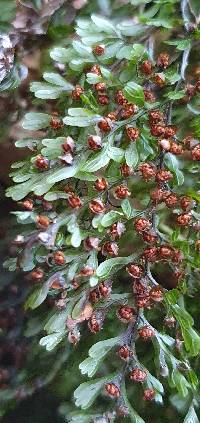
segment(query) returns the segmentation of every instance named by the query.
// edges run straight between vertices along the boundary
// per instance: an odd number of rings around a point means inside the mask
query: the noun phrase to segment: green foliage
[[[43,74],[44,82],[33,82],[30,89],[37,99],[38,111],[26,113],[22,126],[25,130],[38,131],[32,138],[16,142],[17,147],[29,147],[33,152],[32,157],[14,165],[11,175],[15,185],[8,189],[7,196],[16,201],[28,200],[33,202],[32,210],[26,210],[26,201],[20,203],[25,210],[16,213],[18,223],[22,225],[23,241],[17,245],[18,259],[7,260],[5,264],[10,270],[21,269],[31,272],[28,277],[32,283],[25,308],[45,310],[45,317],[39,331],[45,330],[39,344],[54,355],[53,350],[62,351],[67,337],[70,344],[78,344],[72,352],[72,385],[79,385],[74,366],[78,364],[82,375],[92,378],[98,371],[97,379],[82,382],[74,391],[75,405],[85,410],[92,406],[92,414],[69,413],[71,422],[115,421],[116,413],[109,418],[110,401],[106,399],[104,410],[98,397],[102,394],[109,394],[116,402],[112,409],[122,406],[131,422],[143,423],[144,403],[141,399],[141,390],[146,400],[150,393],[155,403],[162,404],[164,393],[176,408],[175,398],[187,398],[187,407],[178,409],[185,412],[185,423],[198,422],[195,410],[198,386],[198,376],[193,369],[197,368],[200,343],[191,301],[196,286],[193,281],[199,277],[199,248],[198,239],[199,211],[197,174],[199,159],[195,152],[199,144],[199,118],[193,115],[193,97],[198,101],[198,83],[190,72],[189,51],[196,52],[196,30],[188,33],[188,21],[192,26],[196,2],[186,2],[186,11],[183,3],[175,0],[157,1],[133,0],[127,7],[137,18],[135,23],[120,16],[113,19],[94,14],[89,18],[81,16],[77,20],[75,36],[63,40],[63,45],[51,48],[50,55],[58,67],[62,64],[60,73],[49,70]],[[138,389],[140,380],[131,376],[134,369],[145,371],[142,389]],[[119,347],[128,349],[128,357],[121,363]],[[190,80],[196,87],[192,95],[188,94]],[[87,332],[99,333],[97,343]],[[174,41],[174,27],[179,33]],[[104,324],[107,330],[106,337],[102,329]],[[41,279],[34,272],[42,272]],[[146,337],[152,344],[145,344]],[[175,204],[169,202],[175,198]],[[165,376],[165,382],[159,380]]]

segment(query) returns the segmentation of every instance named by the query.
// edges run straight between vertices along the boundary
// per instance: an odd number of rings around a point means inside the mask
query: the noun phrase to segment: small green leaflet
[[[171,305],[171,308],[173,313],[175,317],[178,321],[181,326],[181,327],[185,328],[189,328],[194,325],[194,321],[192,317],[187,311],[182,308],[177,304],[173,305]]]
[[[99,265],[96,272],[96,275],[102,279],[107,277],[111,274],[113,270],[116,272],[118,270],[122,267],[129,263],[133,260],[134,256],[132,254],[131,256],[125,257],[119,257],[113,258],[106,260]]]
[[[26,310],[27,309],[29,308],[34,309],[41,305],[43,303],[47,296],[49,289],[49,284],[44,284],[41,288],[37,288],[31,295],[28,299],[25,305]]]
[[[108,151],[108,155],[110,158],[110,159],[114,160],[114,161],[119,163],[122,162],[124,155],[124,150],[121,148],[116,147],[112,146],[109,146]]]
[[[166,153],[164,159],[165,163],[169,170],[171,170],[175,175],[177,182],[177,183],[180,187],[184,182],[184,176],[182,172],[182,171],[179,170],[179,162],[176,156],[171,153]]]
[[[182,332],[184,340],[186,350],[188,351],[191,356],[198,356],[200,352],[200,337],[199,335],[192,327],[188,328],[183,328],[182,326]]]
[[[125,98],[126,96],[127,100],[136,104],[140,107],[143,107],[145,101],[144,96],[143,88],[141,86],[134,82],[128,82],[125,87],[124,90]]]
[[[200,350],[200,337],[198,333],[192,327],[194,323],[192,316],[185,310],[176,304],[172,305],[171,306],[171,307],[173,314],[180,324],[183,336],[186,350],[188,351],[191,356],[195,356],[199,354]]]
[[[17,264],[17,258],[9,258],[3,262],[3,267],[9,270],[9,271],[13,271],[12,272],[16,270]]]
[[[56,332],[61,332],[65,331],[66,326],[66,322],[67,314],[69,314],[69,308],[66,308],[66,309],[60,312],[54,313],[45,325],[44,330],[49,334]]]
[[[199,116],[194,118],[193,118],[191,122],[190,121],[190,126],[193,128],[194,134],[196,137],[200,137],[200,118]]]
[[[129,200],[130,199],[123,199],[121,203],[121,207],[124,213],[127,218],[128,219],[132,218],[138,215],[139,212],[140,214],[140,211],[138,210],[133,209]]]
[[[106,46],[106,48],[105,53],[101,56],[104,63],[108,62],[106,61],[113,58],[116,57],[117,53],[118,53],[120,48],[122,47],[124,43],[121,41],[116,41]]]
[[[127,59],[129,59],[131,54],[132,48],[131,46],[124,46],[122,47],[121,47],[118,51],[116,55],[116,58],[120,59],[120,60],[124,58]]]
[[[90,126],[93,122],[95,115],[91,110],[80,108],[69,108],[68,111],[68,115],[70,115],[63,118],[63,122],[67,125],[71,126],[84,127]]]
[[[183,423],[199,423],[199,420],[196,413],[194,408],[193,405],[191,405],[188,411],[187,415],[186,415]]]
[[[154,151],[150,145],[148,137],[145,133],[145,135],[141,134],[141,136],[137,143],[137,141],[136,140],[138,155],[139,155],[139,159],[142,161],[146,160],[147,157],[154,154]]]
[[[93,14],[92,16],[91,14],[91,19],[97,27],[100,33],[102,31],[107,33],[110,34],[116,33],[116,31],[115,27],[110,21],[106,19],[101,16],[98,16]]]
[[[158,27],[163,27],[169,29],[173,28],[174,24],[170,19],[158,18],[154,18],[146,21],[147,25]]]
[[[108,147],[107,145],[103,147],[101,151],[96,153],[97,154],[93,154],[91,158],[90,158],[84,163],[83,164],[80,170],[83,172],[95,172],[108,164],[110,160],[110,158],[108,154]]]
[[[178,81],[179,81],[181,77],[179,73],[175,72],[177,71],[173,69],[168,69],[167,71],[166,69],[164,76],[165,74],[166,81],[173,85],[174,84]]]
[[[126,147],[125,154],[125,159],[128,166],[135,168],[137,166],[139,158],[137,148],[137,143],[135,142],[131,142],[127,148]]]
[[[130,403],[128,398],[126,390],[125,383],[122,386],[121,390],[123,398],[125,405],[128,409],[130,418],[132,423],[145,423],[145,422],[137,413],[133,408]]]
[[[148,27],[146,25],[136,24],[133,25],[132,21],[128,20],[127,20],[120,23],[117,25],[117,29],[120,30],[121,34],[127,36],[139,37],[140,36],[143,34],[144,34]]]
[[[73,48],[68,48],[56,47],[50,51],[50,57],[54,60],[60,63],[62,63],[64,64],[69,62],[75,56]]]
[[[74,395],[75,399],[75,403],[77,407],[81,407],[81,409],[86,409],[90,407],[95,400],[98,395],[103,388],[105,383],[112,379],[117,375],[113,374],[112,375],[108,375],[102,378],[98,379],[97,379],[83,383],[75,390]]]
[[[102,77],[98,75],[97,75],[94,73],[88,72],[87,75],[87,82],[90,84],[95,84],[101,82],[102,82]]]
[[[93,345],[89,350],[89,357],[85,359],[81,364],[80,362],[79,369],[80,369],[82,374],[86,374],[90,377],[91,377],[95,374],[99,367],[102,361],[107,354],[114,346],[119,344],[121,339],[121,337],[114,337],[116,338],[112,338],[102,341],[100,341]]]
[[[63,167],[59,169],[53,170],[52,170],[50,175],[48,175],[46,181],[50,184],[55,184],[55,183],[66,179],[71,177],[75,176],[76,172],[78,171],[79,165],[78,163],[71,165],[73,166]]]
[[[51,351],[60,343],[64,336],[64,334],[60,332],[56,332],[58,333],[53,333],[42,338],[40,340],[39,344],[44,347],[45,347],[47,351]]]
[[[132,5],[137,6],[143,5],[151,2],[151,0],[132,0],[130,1]]]
[[[43,113],[40,113],[32,112],[26,114],[24,119],[22,123],[22,127],[27,130],[37,130],[47,128],[45,127],[49,126],[51,120],[51,116],[47,114]]]
[[[180,373],[177,369],[173,369],[172,371],[171,378],[172,386],[176,386],[177,389],[179,393],[182,397],[186,397],[188,393],[188,388],[190,388],[190,385],[187,380],[184,376],[184,375]]]
[[[106,228],[112,225],[112,223],[113,223],[120,219],[123,215],[123,213],[113,210],[112,210],[104,215],[103,216],[100,222],[101,225]]]
[[[56,73],[46,73],[48,72],[44,73],[43,78],[48,82],[33,82],[30,87],[30,91],[35,93],[35,96],[42,99],[56,99],[66,92],[71,92],[73,88],[73,85],[68,82],[60,75]]]
[[[183,90],[179,90],[181,91],[171,91],[169,92],[164,96],[171,100],[178,100],[184,97],[185,95],[185,91]]]
[[[171,45],[175,45],[178,51],[179,50],[184,51],[186,49],[190,46],[191,42],[191,40],[187,39],[183,39],[179,40],[175,40],[165,41],[165,44]]]
[[[78,413],[74,413],[72,414],[74,415],[70,414],[70,420],[67,421],[70,423],[91,423],[91,422],[94,417],[94,416],[90,414],[91,415],[87,414],[88,415]],[[65,414],[67,417],[68,419],[68,412],[67,410],[67,414]]]
[[[73,47],[75,50],[80,56],[81,57],[86,58],[90,60],[93,60],[94,58],[92,52],[92,48],[83,44],[82,42],[78,40],[74,40],[72,43]]]

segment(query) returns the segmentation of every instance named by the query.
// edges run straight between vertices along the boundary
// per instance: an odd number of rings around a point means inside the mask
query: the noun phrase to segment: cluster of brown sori
[[[164,158],[166,151],[178,156],[187,153],[193,161],[200,161],[200,143],[190,135],[181,141],[177,137],[177,127],[171,124],[167,112],[153,108],[146,113],[150,136],[156,138],[157,159],[153,161],[140,163],[137,169],[133,169],[125,163],[120,164],[121,178],[120,184],[110,185],[104,176],[98,176],[93,185],[94,197],[88,201],[76,191],[76,186],[66,185],[61,187],[67,196],[66,206],[77,214],[87,207],[90,219],[111,210],[110,195],[114,197],[114,202],[118,202],[131,197],[131,181],[135,176],[141,178],[146,183],[151,182],[154,186],[150,193],[150,201],[147,209],[132,221],[132,229],[141,240],[142,251],[138,255],[138,259],[127,266],[126,270],[131,280],[133,296],[133,300],[130,305],[125,302],[119,305],[115,316],[124,324],[132,325],[132,330],[137,337],[144,341],[150,340],[155,334],[153,328],[147,325],[141,326],[139,316],[141,309],[154,307],[164,299],[164,288],[153,279],[150,269],[152,263],[162,261],[169,262],[177,282],[184,276],[183,253],[164,241],[155,224],[155,217],[158,205],[164,203],[169,210],[178,208],[174,221],[178,227],[189,227],[199,231],[199,226],[195,221],[192,213],[195,203],[189,196],[179,195],[173,191],[170,184],[174,181],[174,174],[164,166]],[[102,282],[95,288],[86,288],[88,301],[90,305],[85,308],[77,324],[68,323],[69,333],[68,339],[72,344],[76,344],[80,338],[79,323],[87,319],[89,330],[95,334],[101,330],[108,309],[100,304],[109,297],[112,289],[112,283],[108,280]],[[104,137],[115,128],[115,122],[126,120],[137,114],[139,110],[137,105],[128,102],[122,90],[118,90],[114,95],[116,108],[98,120],[98,135],[88,135],[86,148],[95,152],[102,149],[104,142]],[[83,249],[89,252],[93,250],[97,251],[101,259],[106,257],[110,258],[119,256],[119,240],[126,230],[126,220],[121,220],[112,224],[106,231],[106,235],[88,236],[82,243]],[[54,224],[49,215],[54,208],[53,203],[47,201],[42,197],[26,198],[23,202],[24,209],[31,211],[37,209],[38,205],[41,211],[36,220],[36,225],[39,232],[45,231]],[[141,64],[140,71],[155,86],[163,87],[165,83],[162,73],[168,66],[170,62],[170,58],[167,53],[160,53],[154,66],[148,59]],[[62,146],[62,154],[58,159],[66,166],[70,166],[73,162],[76,152],[76,142],[71,136],[67,136]],[[75,275],[70,288],[76,290],[88,280],[95,272],[93,268],[87,265]],[[100,106],[109,106],[110,100],[105,82],[95,84],[93,88]],[[61,296],[56,304],[59,309],[66,306],[66,287],[63,279],[56,276],[52,281],[50,288],[55,289],[61,289]],[[133,358],[132,342],[128,339],[126,343],[122,343],[116,351],[119,357],[126,362],[130,363]],[[61,268],[66,265],[65,252],[61,250],[54,250],[49,256],[47,263]],[[136,142],[140,135],[140,129],[124,122],[124,138],[126,143]],[[132,367],[128,364],[130,381],[143,383],[147,376],[145,370],[136,366]],[[35,159],[34,166],[43,173],[51,167],[51,161],[39,154]],[[120,383],[110,381],[105,387],[106,392],[112,397],[118,398],[120,394]],[[41,283],[45,276],[45,270],[36,267],[27,277],[32,281]],[[200,80],[194,86],[185,86],[186,96],[185,101],[200,92]],[[73,102],[80,102],[84,89],[77,84],[71,95]],[[54,114],[51,121],[51,127],[55,130],[61,129],[63,124],[58,115]],[[151,103],[155,101],[154,89],[144,89],[145,100]],[[151,389],[145,389],[144,394],[144,400],[154,400],[155,392]],[[101,68],[96,63],[89,71],[101,76]],[[104,46],[96,46],[95,55],[101,55],[104,51]],[[168,326],[174,324],[173,318],[168,317],[164,320]],[[199,241],[196,247],[200,250]],[[23,243],[22,238],[18,243]]]

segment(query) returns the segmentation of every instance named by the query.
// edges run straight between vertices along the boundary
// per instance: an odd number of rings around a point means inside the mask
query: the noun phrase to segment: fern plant
[[[197,292],[200,262],[198,176],[200,156],[200,141],[199,98],[200,86],[198,60],[199,36],[198,26],[200,9],[197,0],[138,1],[133,0],[129,6],[131,18],[109,20],[94,14],[90,19],[77,19],[75,38],[63,40],[63,45],[50,50],[50,55],[61,72],[50,71],[43,73],[44,82],[33,82],[31,87],[41,111],[26,114],[22,125],[25,129],[38,132],[38,136],[17,141],[17,147],[28,147],[32,153],[27,160],[13,164],[12,177],[15,185],[8,189],[7,195],[19,203],[20,211],[14,212],[20,225],[27,225],[14,240],[19,249],[18,256],[7,260],[5,265],[12,270],[23,269],[27,274],[31,292],[25,307],[35,309],[48,301],[48,317],[44,323],[45,336],[41,337],[40,344],[48,350],[68,348],[77,360],[84,348],[84,341],[91,336],[91,347],[79,365],[80,372],[86,379],[74,390],[75,404],[83,410],[72,414],[68,419],[73,422],[105,422],[125,419],[137,423],[145,422],[140,414],[150,401],[162,405],[167,397],[177,409],[185,412],[184,423],[198,422],[198,380],[196,371],[200,349],[200,338],[194,327],[194,321],[186,306]],[[105,399],[103,407],[98,397],[102,395]]]

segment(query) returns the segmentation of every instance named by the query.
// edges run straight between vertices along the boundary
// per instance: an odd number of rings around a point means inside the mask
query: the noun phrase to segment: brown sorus
[[[114,398],[119,398],[120,394],[120,390],[118,386],[116,384],[112,383],[108,383],[105,385],[105,389],[108,394],[109,395]]]
[[[98,45],[93,48],[93,53],[99,56],[103,55],[105,52],[105,45],[101,44],[103,45]]]
[[[105,178],[101,177],[103,178],[98,178],[94,183],[94,188],[98,191],[100,192],[105,190],[106,188],[107,190],[108,184],[108,183]]]
[[[90,135],[87,140],[88,148],[95,151],[96,150],[98,150],[102,148],[102,140],[100,136],[96,135]]]
[[[50,222],[49,218],[46,216],[40,215],[36,217],[37,226],[40,228],[47,228],[49,226]]]
[[[137,382],[144,382],[146,380],[147,376],[146,370],[145,372],[144,370],[137,368],[135,368],[131,370],[130,377],[131,380]]]
[[[49,160],[43,156],[42,155],[38,155],[36,158],[34,163],[36,167],[40,170],[47,170],[49,167]]]
[[[99,214],[104,213],[105,209],[105,206],[102,201],[98,199],[93,199],[95,200],[91,200],[91,202],[89,204],[89,208],[91,212],[95,214]]]
[[[75,209],[77,209],[81,207],[82,206],[82,202],[80,198],[74,194],[70,195],[69,194],[68,200],[67,198],[68,203],[70,206],[71,207]]]
[[[65,262],[65,257],[63,252],[61,251],[58,251],[54,252],[53,256],[54,262],[58,265],[63,265]]]
[[[75,100],[79,100],[81,95],[82,93],[83,95],[84,90],[80,85],[76,85],[74,89],[71,94],[72,99]]]

